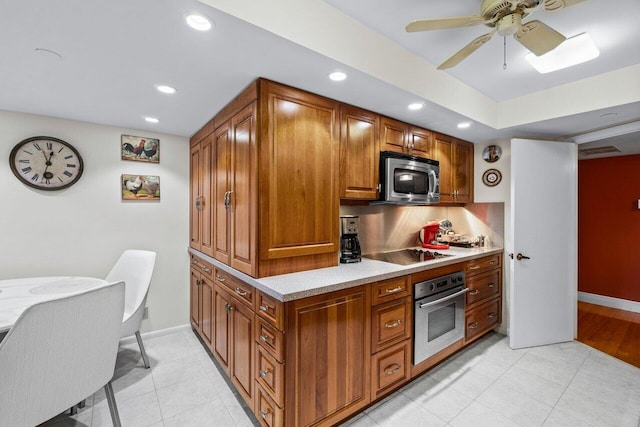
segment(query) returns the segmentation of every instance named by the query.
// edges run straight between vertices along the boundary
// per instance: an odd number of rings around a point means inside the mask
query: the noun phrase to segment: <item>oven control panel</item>
[[[414,299],[418,299],[457,287],[464,285],[465,279],[465,275],[464,271],[460,271],[448,275],[435,278],[414,284]]]

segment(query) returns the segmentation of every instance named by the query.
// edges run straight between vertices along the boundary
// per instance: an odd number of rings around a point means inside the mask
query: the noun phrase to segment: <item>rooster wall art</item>
[[[129,160],[155,163],[159,163],[160,149],[159,145],[160,143],[159,139],[150,138],[127,135],[121,135],[121,144],[122,160]]]
[[[133,175],[123,174],[121,178],[122,184],[122,200],[160,200],[160,181],[159,176]]]

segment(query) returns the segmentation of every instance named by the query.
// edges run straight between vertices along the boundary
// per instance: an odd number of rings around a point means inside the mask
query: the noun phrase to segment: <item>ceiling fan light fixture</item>
[[[555,49],[541,56],[537,56],[532,53],[528,53],[525,58],[538,72],[544,74],[573,66],[594,59],[599,56],[599,51],[587,33],[581,33],[566,40]]]

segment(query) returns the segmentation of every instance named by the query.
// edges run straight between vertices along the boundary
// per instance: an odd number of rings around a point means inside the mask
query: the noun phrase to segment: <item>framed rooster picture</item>
[[[121,155],[122,160],[126,160],[156,163],[160,162],[160,139],[126,135],[122,134],[121,137]]]
[[[142,200],[146,201],[151,200],[160,200],[160,176],[121,174],[122,192],[122,200]]]

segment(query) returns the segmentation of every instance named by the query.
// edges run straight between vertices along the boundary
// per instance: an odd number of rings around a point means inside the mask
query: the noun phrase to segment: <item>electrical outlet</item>
[[[143,319],[148,319],[149,312],[148,307],[145,306],[143,314]]]

